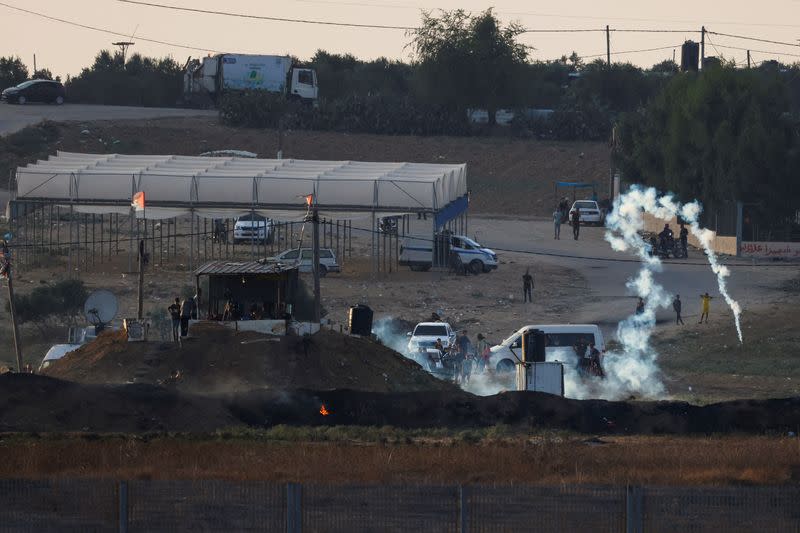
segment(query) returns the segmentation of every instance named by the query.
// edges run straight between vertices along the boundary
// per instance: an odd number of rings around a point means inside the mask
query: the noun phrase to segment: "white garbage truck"
[[[400,266],[407,266],[413,271],[429,271],[434,265],[441,266],[451,266],[452,260],[457,257],[463,267],[473,274],[486,273],[490,272],[498,267],[498,261],[496,253],[466,236],[441,233],[433,237],[420,235],[408,236],[402,240],[400,249],[399,262]]]
[[[290,99],[295,99],[315,104],[318,96],[317,76],[314,69],[296,66],[290,56],[233,54],[219,54],[197,59],[189,58],[185,66],[184,79],[184,97],[187,103],[198,105],[216,105],[225,91],[259,90],[282,94]]]

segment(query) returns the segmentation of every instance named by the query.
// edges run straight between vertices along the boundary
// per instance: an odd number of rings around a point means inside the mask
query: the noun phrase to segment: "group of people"
[[[468,384],[473,373],[481,374],[485,372],[490,355],[490,345],[482,333],[477,335],[477,341],[474,345],[469,338],[467,330],[462,330],[451,345],[447,346],[438,338],[432,347],[433,351],[422,348],[430,370],[435,372],[441,363],[441,368],[451,371],[454,384]]]
[[[570,215],[569,210],[569,200],[566,198],[562,198],[553,214],[554,232],[554,239],[560,240],[560,228],[562,223],[571,222],[573,231],[573,238],[578,241],[580,230],[580,223],[581,217],[579,208],[577,206]]]
[[[701,303],[701,313],[699,323],[703,323],[704,319],[706,324],[708,323],[708,319],[710,308],[710,303],[713,298],[707,291],[704,294],[700,295]],[[673,308],[676,314],[676,325],[683,325],[684,323],[682,317],[682,301],[679,294],[676,294],[672,302]],[[642,315],[645,311],[645,303],[644,299],[639,297],[635,311],[635,315]]]
[[[674,250],[674,234],[669,224],[665,224],[663,230],[659,233],[657,237],[651,237],[651,255],[666,255]],[[688,256],[688,229],[686,228],[685,223],[681,221],[679,235],[680,250],[684,257]]]
[[[173,341],[177,343],[188,334],[189,319],[197,319],[199,306],[200,306],[201,291],[198,287],[197,293],[192,297],[188,297],[183,299],[176,297],[173,303],[167,309],[171,319]]]
[[[589,338],[579,337],[573,346],[573,349],[578,357],[578,373],[585,375],[589,375],[599,377],[605,377],[605,373],[602,366],[602,353],[596,346],[593,339]]]

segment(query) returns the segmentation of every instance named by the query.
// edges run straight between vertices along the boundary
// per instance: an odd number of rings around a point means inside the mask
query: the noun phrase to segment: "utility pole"
[[[611,67],[611,61],[610,40],[610,30],[609,25],[606,26],[607,54],[607,65],[610,70]]]
[[[706,31],[705,26],[702,26],[701,31],[701,53],[700,70],[704,70],[705,50],[705,41]]]
[[[21,339],[19,333],[15,307],[14,295],[12,277],[12,270],[11,259],[7,255],[4,259],[7,279],[7,283],[9,303],[9,307],[12,323],[12,328],[13,338],[17,362],[17,371],[21,373],[23,370],[23,360],[21,344]]]
[[[139,252],[138,263],[139,267],[138,276],[138,297],[137,318],[142,321],[143,317],[143,295],[144,273],[144,264],[145,242],[143,239],[139,241]]]
[[[320,282],[320,272],[319,229],[319,218],[318,209],[316,203],[316,198],[313,198],[314,203],[312,211],[313,233],[313,266],[314,288],[314,322],[319,323],[321,319],[321,305]]]
[[[34,76],[31,77],[35,77],[35,74],[37,71],[37,67],[36,54],[33,55],[34,73],[33,71]]]
[[[751,67],[751,55],[750,50],[747,50],[747,68],[750,69]]]
[[[120,41],[118,42],[113,42],[112,45],[119,47],[122,60],[122,64],[124,68],[126,60],[127,49],[131,46],[135,44],[134,42],[126,41]]]

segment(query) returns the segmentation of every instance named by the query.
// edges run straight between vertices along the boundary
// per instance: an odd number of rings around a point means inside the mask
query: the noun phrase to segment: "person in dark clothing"
[[[679,234],[680,244],[682,249],[685,256],[688,255],[688,230],[683,222],[681,222],[680,227],[681,228]]]
[[[572,218],[571,221],[573,230],[573,234],[574,240],[578,240],[579,236],[580,228],[580,210],[577,206],[572,214]]]
[[[174,342],[179,342],[179,330],[181,322],[181,313],[180,298],[176,297],[174,303],[167,308],[168,312],[170,316],[172,325],[172,332]]]
[[[637,304],[635,311],[636,316],[637,315],[642,315],[645,311],[645,304],[644,300],[640,297]]]
[[[679,295],[676,295],[673,301],[673,307],[676,313],[676,325],[679,324],[683,325],[684,323],[681,316],[682,307],[682,303]]]
[[[530,273],[528,268],[523,276],[523,302],[532,302],[532,290],[534,287],[534,282],[533,277]]]

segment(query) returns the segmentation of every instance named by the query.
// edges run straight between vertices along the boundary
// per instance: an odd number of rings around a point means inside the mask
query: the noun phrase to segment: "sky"
[[[417,0],[283,0],[279,2],[255,0],[149,0],[156,3],[261,16],[363,24],[413,27],[419,23],[421,10],[462,8],[476,13],[492,6],[501,21],[517,21],[531,30],[574,29],[630,29],[671,30],[675,33],[611,33],[612,53],[660,48],[652,51],[613,55],[613,61],[628,61],[645,68],[674,56],[680,61],[679,45],[688,39],[698,40],[702,25],[711,31],[784,42],[790,45],[750,41],[709,34],[705,55],[721,55],[744,64],[747,51],[732,48],[751,49],[754,63],[774,58],[789,62],[800,62],[800,0],[725,1],[579,0],[568,2],[517,0],[497,0],[490,3],[474,0],[439,0],[435,4]],[[129,40],[136,42],[129,52],[158,57],[169,55],[183,64],[189,56],[196,57],[219,51],[235,53],[290,54],[308,60],[319,48],[334,53],[350,53],[363,60],[381,57],[410,60],[409,37],[404,30],[355,28],[257,20],[173,11],[109,0],[0,0],[0,56],[19,56],[32,69],[34,53],[39,67],[47,67],[56,75],[78,74],[83,67],[90,65],[99,50],[112,48],[112,41]],[[519,39],[532,47],[531,60],[550,60],[575,51],[581,56],[606,55],[606,33],[527,33]],[[122,34],[116,36],[17,11],[6,6],[14,6],[65,20]],[[142,39],[161,40],[172,44],[156,44]],[[198,49],[179,48],[176,44]]]

